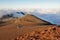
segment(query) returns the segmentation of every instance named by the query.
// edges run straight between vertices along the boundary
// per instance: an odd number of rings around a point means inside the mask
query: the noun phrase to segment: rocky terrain
[[[59,27],[55,25],[45,28],[47,27],[44,28],[46,29],[32,31],[31,32],[27,32],[24,34],[19,36],[14,40],[60,40],[60,27]],[[40,27],[39,29],[41,29]]]
[[[23,17],[21,18],[16,18],[6,22],[8,23],[6,24],[1,26],[0,24],[0,40],[60,40],[60,27],[51,23],[44,20],[40,19],[33,15],[28,14]]]

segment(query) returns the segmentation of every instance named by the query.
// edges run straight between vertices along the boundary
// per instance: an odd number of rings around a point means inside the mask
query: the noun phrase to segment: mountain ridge
[[[53,24],[47,21],[43,20],[33,15],[30,14],[28,14],[20,18],[17,18],[15,22],[18,24],[19,23],[19,24],[21,24],[21,25],[26,25],[27,24],[27,25],[52,25]],[[17,22],[18,22],[18,23]]]

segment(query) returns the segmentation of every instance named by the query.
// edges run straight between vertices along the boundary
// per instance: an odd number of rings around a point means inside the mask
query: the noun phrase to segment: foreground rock
[[[48,28],[41,31],[40,30],[36,31],[28,32],[23,35],[21,35],[14,39],[17,40],[60,40],[60,27],[54,26],[52,27],[48,27]]]

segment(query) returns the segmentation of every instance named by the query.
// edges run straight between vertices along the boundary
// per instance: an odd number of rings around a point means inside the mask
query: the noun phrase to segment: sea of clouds
[[[25,10],[0,10],[0,19],[3,15],[10,14],[12,13],[14,16],[15,17],[21,17],[25,16],[20,13],[21,14],[17,14],[17,12],[21,12],[21,11],[26,14],[31,14],[37,16],[37,17],[50,22],[54,24],[60,25],[60,10],[44,10],[40,9],[42,10],[38,9],[40,10],[32,9],[27,10],[23,9]]]

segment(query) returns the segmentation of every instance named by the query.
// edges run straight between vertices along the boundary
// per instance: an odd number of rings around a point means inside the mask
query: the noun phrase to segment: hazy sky
[[[3,8],[15,8],[13,9],[20,8],[54,8],[59,9],[60,7],[60,0],[0,0],[0,9]]]

